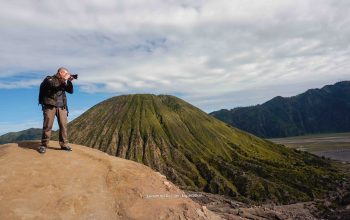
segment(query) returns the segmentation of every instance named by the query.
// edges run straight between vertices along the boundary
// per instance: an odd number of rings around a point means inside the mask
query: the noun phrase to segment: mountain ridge
[[[0,136],[0,144],[2,144],[20,141],[29,140],[36,140],[41,138],[42,130],[43,129],[35,128],[30,128],[28,129],[16,132],[11,132],[4,134]]]
[[[209,113],[211,115],[231,125],[261,137],[266,138],[272,138],[294,136],[321,133],[328,133],[345,132],[350,131],[350,81],[343,81],[330,85],[326,85],[321,88],[311,89],[297,95],[289,97],[285,97],[277,96],[266,102],[253,106],[243,107],[239,107],[231,109],[223,109]]]

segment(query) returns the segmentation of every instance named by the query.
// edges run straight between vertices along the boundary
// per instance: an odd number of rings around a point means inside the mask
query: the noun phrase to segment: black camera
[[[78,74],[71,74],[71,77],[75,78],[73,79],[78,79]]]

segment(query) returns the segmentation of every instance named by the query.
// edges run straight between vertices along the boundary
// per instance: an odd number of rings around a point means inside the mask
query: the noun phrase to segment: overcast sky
[[[248,0],[204,1],[156,0],[138,1],[124,0],[44,1],[36,0],[0,0],[0,98],[5,99],[11,94],[16,94],[13,104],[3,107],[0,118],[0,134],[5,132],[7,125],[12,123],[10,114],[16,114],[18,126],[26,127],[31,120],[36,126],[42,122],[40,112],[28,117],[20,117],[21,112],[13,111],[23,98],[22,93],[33,94],[35,102],[37,88],[44,76],[52,74],[61,66],[65,66],[71,71],[79,74],[79,79],[75,83],[80,95],[90,100],[87,104],[75,105],[73,110],[78,114],[104,98],[122,94],[135,93],[173,94],[208,112],[224,108],[252,105],[262,103],[278,95],[291,96],[309,89],[349,79],[350,55],[350,0]],[[38,112],[37,107],[27,111]]]

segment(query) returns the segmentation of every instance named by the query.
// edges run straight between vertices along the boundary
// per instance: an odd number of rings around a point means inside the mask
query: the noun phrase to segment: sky
[[[75,93],[67,96],[70,111],[69,120],[73,119],[97,103],[107,98],[124,94],[145,93],[174,95],[200,108],[207,113],[215,110],[260,104],[278,95],[286,97],[296,95],[312,88],[318,88],[350,78],[350,1],[346,0],[207,0],[184,1],[180,0],[117,0],[54,1],[50,0],[0,0],[0,100],[2,101],[0,111],[0,134],[29,128],[42,126],[42,113],[37,101],[39,84],[45,76],[54,74],[60,66],[65,66],[70,72],[79,74],[78,80],[74,81]]]

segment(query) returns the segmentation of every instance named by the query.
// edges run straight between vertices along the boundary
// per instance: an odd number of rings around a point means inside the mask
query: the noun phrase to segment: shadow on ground
[[[29,149],[37,151],[39,147],[41,144],[41,142],[39,141],[21,141],[23,142],[18,142],[18,147]],[[61,150],[62,149],[58,146],[56,147],[48,146],[47,149],[57,150]]]

